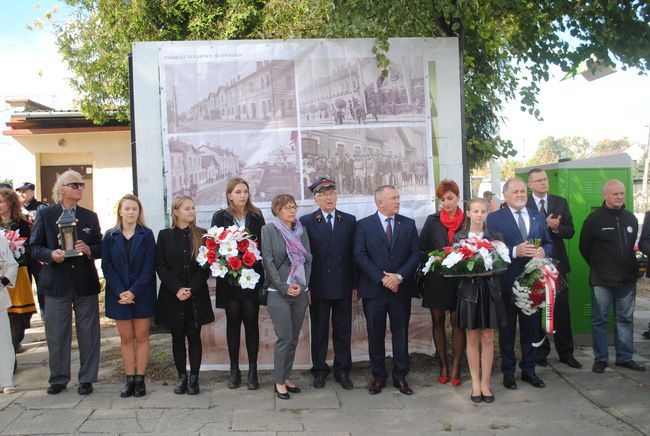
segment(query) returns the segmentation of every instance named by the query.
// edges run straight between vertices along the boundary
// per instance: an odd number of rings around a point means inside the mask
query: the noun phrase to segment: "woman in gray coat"
[[[267,309],[272,320],[277,338],[274,353],[274,369],[275,391],[278,398],[285,400],[289,398],[289,393],[297,393],[301,391],[289,378],[302,325],[308,304],[307,287],[311,270],[311,256],[308,236],[297,217],[297,207],[295,199],[290,194],[280,194],[273,198],[271,207],[274,217],[270,223],[263,226],[261,231],[263,264],[269,287]]]

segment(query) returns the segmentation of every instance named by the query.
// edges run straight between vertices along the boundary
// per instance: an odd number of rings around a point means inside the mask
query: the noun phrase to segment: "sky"
[[[626,137],[632,142],[645,146],[648,142],[650,119],[650,76],[639,76],[635,70],[623,71],[619,69],[616,73],[591,82],[580,76],[566,81],[560,81],[563,75],[557,68],[549,81],[540,85],[539,108],[544,121],[540,122],[530,115],[519,110],[519,102],[513,101],[505,106],[503,115],[506,119],[500,130],[501,137],[512,141],[518,152],[517,160],[526,160],[532,156],[540,140],[547,136],[583,136],[594,142],[606,139],[619,139]],[[3,66],[0,70],[0,130],[4,130],[4,125],[11,111],[4,101],[8,98],[29,98],[58,109],[73,109],[75,94],[65,81],[71,76],[57,51],[53,35],[48,30],[30,31],[25,27],[59,3],[55,0],[44,0],[37,2],[30,0],[0,0],[0,54]],[[24,180],[35,180],[34,158],[10,137],[0,135],[0,154],[9,158],[0,159],[0,179],[13,178],[16,184]],[[63,6],[56,15],[65,16],[68,11]]]

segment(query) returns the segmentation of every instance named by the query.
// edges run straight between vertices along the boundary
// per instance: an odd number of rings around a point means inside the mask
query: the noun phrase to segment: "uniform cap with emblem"
[[[331,179],[325,177],[321,177],[312,183],[309,187],[310,191],[315,195],[328,190],[336,190],[336,186],[335,182]]]
[[[16,187],[16,191],[21,191],[30,190],[34,191],[35,189],[35,185],[32,183],[28,182],[24,182],[23,185],[17,188]]]

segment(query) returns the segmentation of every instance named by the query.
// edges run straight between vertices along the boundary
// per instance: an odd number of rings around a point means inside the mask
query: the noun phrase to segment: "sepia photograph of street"
[[[330,59],[308,59],[296,61],[299,95],[299,109],[302,127],[308,127],[375,124],[379,123],[416,122],[425,121],[425,96],[423,63],[420,57],[392,57],[388,70],[388,74],[385,78],[374,57],[362,58]]]
[[[306,199],[309,195],[308,186],[315,179],[323,176],[332,178],[336,181],[338,194],[344,196],[371,195],[378,186],[386,184],[394,185],[400,190],[402,195],[429,195],[427,163],[426,129],[422,127],[395,127],[391,128],[358,128],[302,131],[303,185]]]
[[[178,195],[191,195],[198,209],[208,209],[216,211],[226,205],[225,190],[228,179],[237,176],[245,178],[250,184],[252,200],[257,203],[270,202],[275,195],[282,193],[289,193],[300,199],[297,136],[297,131],[270,131],[261,136],[258,132],[242,133],[216,133],[177,137],[169,137],[168,152],[167,188],[171,195],[170,199]]]
[[[168,133],[215,131],[255,130],[288,127],[295,127],[297,123],[295,89],[294,62],[290,60],[265,60],[261,61],[211,62],[179,64],[169,64],[164,66],[165,84],[165,99]]]

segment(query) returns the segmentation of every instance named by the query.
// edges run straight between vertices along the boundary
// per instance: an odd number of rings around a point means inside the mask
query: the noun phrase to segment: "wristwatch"
[[[396,275],[399,281],[402,282],[404,281],[402,280],[404,280],[402,275],[398,273]]]

